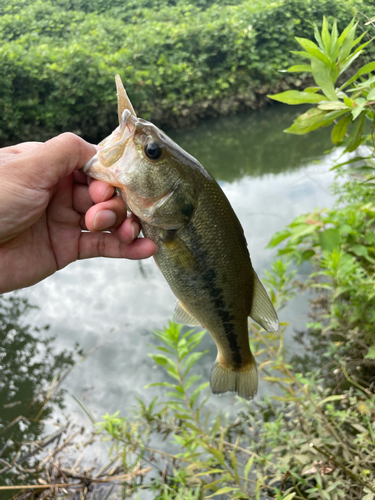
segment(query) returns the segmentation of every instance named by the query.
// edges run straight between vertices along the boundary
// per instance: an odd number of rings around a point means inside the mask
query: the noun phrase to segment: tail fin
[[[254,397],[258,388],[258,379],[256,362],[253,356],[251,362],[243,367],[237,369],[220,364],[217,359],[212,368],[210,384],[211,390],[214,394],[221,394],[230,391],[236,392],[241,398],[250,399]]]

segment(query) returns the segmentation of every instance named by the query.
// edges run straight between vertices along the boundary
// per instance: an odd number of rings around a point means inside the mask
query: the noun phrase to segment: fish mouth
[[[120,186],[119,177],[129,169],[131,162],[123,160],[127,156],[126,151],[134,135],[136,127],[137,118],[133,116],[129,110],[125,109],[122,114],[119,126],[107,137],[98,145],[102,147],[93,158],[91,158],[80,170],[91,177],[110,183],[116,186]]]

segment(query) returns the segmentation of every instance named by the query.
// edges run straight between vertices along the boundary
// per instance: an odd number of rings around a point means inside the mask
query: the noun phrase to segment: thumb
[[[29,187],[37,189],[49,189],[58,183],[58,181],[71,174],[75,169],[79,169],[90,159],[96,154],[96,147],[76,135],[72,133],[64,133],[52,139],[51,139],[26,153],[22,153],[24,162],[23,163],[22,174]]]

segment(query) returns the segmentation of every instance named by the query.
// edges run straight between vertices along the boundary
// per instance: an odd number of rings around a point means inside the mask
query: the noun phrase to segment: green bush
[[[166,127],[188,125],[202,117],[236,112],[241,109],[255,108],[267,102],[266,93],[300,85],[307,74],[297,80],[288,73],[280,73],[279,69],[293,63],[295,57],[288,52],[294,47],[294,36],[312,36],[312,22],[320,23],[322,14],[337,17],[340,28],[348,23],[357,6],[361,12],[370,13],[372,8],[363,0],[292,0],[227,2],[215,4],[207,0],[192,4],[184,0],[168,1],[98,2],[94,4],[83,1],[63,0],[57,2],[36,0],[30,1],[3,1],[0,5],[0,82],[0,108],[0,140],[3,144],[18,140],[44,139],[62,131],[71,130],[97,143],[116,125],[114,74],[120,73],[138,114]]]

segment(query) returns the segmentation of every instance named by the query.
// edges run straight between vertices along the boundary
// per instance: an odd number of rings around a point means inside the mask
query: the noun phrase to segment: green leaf
[[[322,95],[309,92],[302,92],[293,90],[287,91],[271,96],[272,95],[266,96],[274,100],[288,104],[294,105],[306,103],[318,103],[325,100],[325,97]]]
[[[331,138],[333,143],[336,144],[340,143],[343,139],[344,138],[347,131],[348,126],[351,122],[351,115],[349,114],[345,116],[338,121],[333,128],[331,134]]]
[[[156,383],[148,384],[143,388],[147,389],[151,387],[159,386],[175,388],[178,387],[174,384],[173,384],[166,382],[158,382]]]
[[[315,130],[320,127],[324,127],[329,125],[337,118],[345,114],[346,114],[346,110],[340,110],[327,112],[323,110],[316,108],[312,108],[302,115],[299,116],[294,122],[292,126],[283,131],[287,133],[292,133],[300,135]]]
[[[373,62],[371,62],[361,67],[357,72],[355,76],[361,76],[361,75],[369,73],[375,70],[375,61]]]
[[[192,406],[193,406],[195,402],[201,391],[202,391],[206,388],[209,387],[210,383],[209,382],[205,382],[198,386],[193,392],[190,397],[190,402]]]
[[[183,364],[183,367],[185,371],[183,377],[185,378],[193,365],[205,354],[208,352],[207,349],[206,351],[193,353],[190,355],[189,356]]]
[[[336,229],[331,228],[324,231],[320,232],[319,233],[319,238],[320,244],[324,252],[325,251],[331,252],[336,248],[340,248],[341,242],[341,236],[340,232]]]
[[[368,249],[367,247],[363,245],[358,244],[352,246],[351,249],[356,256],[367,258],[365,259],[372,263],[375,263],[375,260],[369,256]]]
[[[345,82],[340,88],[340,90],[342,90],[352,83],[356,81],[361,76],[365,74],[370,73],[374,70],[375,70],[375,62],[372,62],[365,65],[359,69],[355,75]]]
[[[276,246],[290,236],[291,236],[291,232],[287,229],[285,229],[275,233],[272,237],[266,248],[272,248]]]
[[[288,72],[310,72],[311,74],[311,66],[307,64],[303,64],[299,65],[295,65],[284,71]]]
[[[331,75],[330,68],[325,64],[321,61],[316,59],[312,59],[311,63],[313,76],[316,83],[322,90],[324,94],[329,100],[333,101],[337,101],[337,97]]]
[[[313,224],[308,224],[304,223],[306,224],[300,224],[292,228],[292,233],[290,243],[294,242],[302,237],[313,233],[317,231],[318,227],[317,225]]]
[[[348,109],[348,107],[344,102],[340,101],[325,101],[320,104],[319,104],[318,108],[324,110],[335,110]]]
[[[295,492],[288,494],[285,498],[284,496],[282,500],[291,500],[295,497],[296,493]]]
[[[295,38],[300,45],[312,56],[313,56],[311,59],[316,61],[317,60],[321,61],[325,66],[329,68],[331,63],[327,56],[323,53],[315,43],[310,40],[303,38],[295,37]]]
[[[324,111],[317,108],[312,108],[298,117],[294,122],[292,126],[284,130],[284,132],[297,134],[299,135],[316,129],[321,126],[327,113]]]
[[[185,386],[185,390],[186,390],[194,383],[201,378],[201,375],[194,375],[190,377],[189,378],[185,383],[184,386]]]
[[[320,35],[317,24],[314,24],[314,36],[318,43],[322,51],[330,52],[329,51],[330,44],[331,42],[331,38],[328,29],[328,25],[326,17],[324,15],[323,20],[322,32]]]
[[[238,488],[234,487],[230,487],[226,486],[226,487],[221,488],[218,490],[213,494],[209,496],[205,497],[206,498],[212,498],[212,497],[226,493],[238,491]]]
[[[244,476],[247,481],[248,477],[248,476],[253,464],[254,460],[255,457],[253,455],[248,461],[244,469]]]
[[[367,96],[367,99],[368,101],[375,100],[375,88],[373,88],[369,93]]]
[[[355,121],[354,126],[351,131],[348,140],[348,144],[345,151],[348,152],[353,152],[358,147],[361,142],[363,129],[364,125],[365,115],[363,112],[359,117],[359,119]]]
[[[340,401],[346,398],[345,397],[344,395],[332,395],[325,398],[318,403],[318,406],[322,406],[327,403],[329,402],[336,401]]]
[[[354,45],[354,38],[356,29],[358,23],[354,24],[354,18],[350,23],[344,30],[340,36],[338,40],[340,46],[340,50],[338,60],[338,64],[341,65],[341,63],[347,59]]]
[[[362,98],[356,98],[355,101],[357,105],[352,111],[353,121],[356,120],[356,119],[363,110],[365,106],[367,103],[366,99]]]
[[[375,359],[375,346],[370,346],[370,347],[367,354],[366,355],[365,357],[364,355],[364,359]]]

